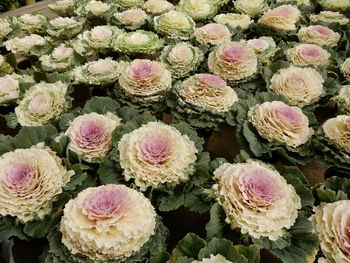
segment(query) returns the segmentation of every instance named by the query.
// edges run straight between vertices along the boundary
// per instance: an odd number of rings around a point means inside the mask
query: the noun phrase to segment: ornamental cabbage
[[[194,32],[195,28],[195,23],[190,16],[178,11],[173,10],[166,13],[156,17],[154,17],[154,27],[157,32],[164,35],[169,38],[180,39],[186,40],[190,38]]]
[[[85,114],[77,117],[71,121],[69,127],[65,133],[65,135],[69,137],[69,141],[68,148],[84,160],[90,163],[101,162],[109,152],[112,146],[112,133],[115,129],[115,128],[121,124],[121,119],[112,113],[110,112],[104,115],[99,114],[92,112],[94,113]]]
[[[52,42],[51,38],[47,37],[43,37],[39,35],[34,34],[30,34],[32,35],[21,37],[22,38],[17,37],[9,40],[4,43],[7,49],[14,53],[18,53],[25,56],[37,56],[39,57],[47,53],[51,50],[51,42]]]
[[[194,21],[198,21],[212,18],[216,15],[217,11],[217,6],[210,0],[180,0],[180,1],[177,6],[177,10],[178,10],[186,14],[191,17]]]
[[[113,47],[116,51],[127,54],[152,54],[156,53],[159,49],[163,47],[164,41],[158,37],[158,35],[150,31],[138,30],[134,31],[120,34],[115,40],[113,44]]]
[[[112,21],[112,23],[130,30],[135,30],[139,28],[145,24],[147,20],[148,17],[146,12],[139,8],[135,8],[133,9],[129,9],[119,13],[115,13],[113,16],[111,23]]]
[[[174,186],[183,181],[187,181],[195,169],[194,165],[197,159],[196,154],[198,151],[195,146],[193,141],[186,135],[182,134],[174,127],[158,122],[150,122],[123,136],[118,145],[120,164],[124,171],[123,173],[126,181],[133,179],[142,192],[149,187],[157,188],[165,184]]]
[[[318,24],[319,22],[330,23],[338,23],[341,25],[346,25],[350,22],[348,18],[344,15],[338,12],[328,11],[322,11],[318,14],[310,15],[310,21],[315,24]]]
[[[255,238],[267,237],[270,241],[275,241],[285,234],[285,230],[291,228],[294,224],[298,215],[298,209],[301,209],[301,200],[292,185],[288,184],[286,180],[272,167],[261,162],[250,160],[244,163],[231,164],[226,163],[218,167],[214,172],[214,178],[217,184],[213,186],[217,196],[217,200],[224,210],[226,215],[226,222],[230,224],[232,229],[239,227],[243,235],[248,234]]]
[[[272,37],[267,37],[263,36],[263,37],[247,40],[247,44],[251,47],[253,48],[258,59],[262,61],[266,61],[275,55],[275,54],[279,49],[276,45],[276,44]]]
[[[195,71],[200,64],[204,59],[203,52],[197,47],[195,47],[185,42],[181,42],[175,45],[169,45],[164,48],[160,56],[160,60],[164,67],[171,72],[173,78],[180,78],[184,77],[190,73],[190,72]]]
[[[197,41],[202,44],[206,44],[217,45],[222,44],[222,43],[231,41],[231,33],[227,27],[226,25],[215,23],[210,23],[198,28],[195,30],[194,35]]]
[[[75,65],[76,61],[73,48],[68,47],[64,45],[66,44],[61,44],[61,45],[57,47],[53,50],[51,54],[44,55],[39,58],[40,64],[41,62],[41,67],[46,71],[53,71],[62,72],[66,71],[70,69]]]
[[[237,0],[234,2],[234,6],[237,12],[243,13],[252,17],[257,17],[259,16],[268,9],[269,6],[266,0]]]
[[[81,83],[93,85],[107,85],[116,82],[119,77],[121,72],[127,63],[122,61],[118,62],[109,57],[104,59],[100,59],[96,61],[89,62],[85,64],[74,69],[72,73],[76,82]]]
[[[249,121],[251,122],[258,132],[261,137],[271,142],[280,143],[295,148],[307,143],[314,133],[313,129],[309,127],[309,121],[306,115],[305,116],[300,108],[290,106],[280,101],[273,101],[271,102],[265,102],[254,106],[249,109],[248,114]]]
[[[83,30],[85,24],[85,20],[84,18],[66,17],[58,17],[53,19],[49,22],[49,23],[47,27],[47,33],[52,36],[58,38],[70,39],[71,38],[79,33]]]
[[[161,63],[154,61],[142,59],[136,59],[131,62],[123,71],[119,79],[119,83],[123,93],[128,97],[133,100],[140,102],[144,102],[146,101],[151,102],[160,101],[164,99],[166,93],[171,87],[171,74]]]
[[[322,8],[326,10],[337,11],[345,12],[350,10],[350,0],[317,0],[318,4],[320,4]]]
[[[350,250],[349,242],[350,214],[350,200],[341,200],[333,203],[321,203],[320,207],[315,209],[315,214],[311,218],[315,230],[321,242],[320,246],[322,251],[326,258],[323,262],[327,263],[328,262],[350,262],[350,256],[349,258]]]
[[[327,27],[319,25],[314,26],[303,27],[301,27],[297,34],[297,35],[301,43],[316,44],[314,45],[335,47],[340,39],[341,35],[338,33]]]
[[[94,49],[99,49],[112,48],[113,41],[114,41],[116,37],[122,34],[123,32],[122,30],[115,26],[110,26],[104,25],[106,26],[98,26],[94,27],[90,30],[85,31],[81,34],[80,39],[81,37],[82,41],[86,42],[86,46],[88,46]]]
[[[9,215],[16,217],[23,223],[36,219],[43,219],[51,210],[51,204],[56,196],[62,193],[62,188],[69,182],[72,175],[74,175],[74,171],[69,171],[62,165],[62,161],[50,148],[46,147],[41,143],[28,149],[19,149],[3,154],[0,158],[0,215],[5,216]]]
[[[345,78],[350,79],[350,58],[348,58],[341,64],[340,68],[341,72]]]
[[[46,16],[39,14],[25,14],[17,18],[17,23],[21,29],[23,31],[29,33],[44,33],[48,20]]]
[[[19,75],[14,73],[10,75],[5,75],[4,77],[0,77],[0,104],[4,104],[13,102],[20,98],[20,88],[24,86],[28,86],[32,85],[36,82],[35,81],[32,76],[26,75]]]
[[[148,14],[153,15],[155,16],[164,14],[165,13],[170,11],[175,8],[172,3],[169,2],[165,0],[148,0],[148,1],[144,3],[143,8]]]
[[[324,81],[322,75],[317,71],[313,68],[309,67],[297,67],[292,65],[287,68],[280,69],[279,71],[272,76],[271,81],[270,88],[275,92],[287,98],[290,103],[297,106],[302,107],[312,104],[318,101],[320,97],[324,92],[324,87],[323,85]]]
[[[243,30],[247,30],[254,21],[247,15],[243,14],[227,13],[225,14],[220,14],[215,16],[213,20],[217,23],[226,25],[227,24],[232,27],[234,28],[238,28],[239,27]]]
[[[59,81],[55,83],[48,83],[42,82],[33,86],[25,92],[23,99],[19,103],[19,105],[15,108],[15,112],[19,123],[23,126],[41,126],[47,124],[55,118],[57,118],[68,108],[69,104],[66,98],[67,93],[68,85]]]
[[[327,139],[328,138],[329,139],[341,149],[349,153],[350,153],[350,116],[344,115],[339,115],[335,117],[327,120],[322,126],[323,131]]]
[[[74,6],[75,0],[60,0],[52,4],[48,5],[49,9],[53,10],[55,12],[60,16],[70,16],[74,14],[74,10],[75,10]]]
[[[248,45],[244,43],[236,42],[229,42],[221,45],[209,54],[208,63],[209,70],[220,77],[226,80],[238,81],[245,80],[248,78],[253,76],[257,71],[257,58],[253,49]]]
[[[288,31],[292,31],[296,29],[296,24],[299,20],[301,15],[301,13],[298,8],[292,5],[282,5],[272,9],[266,11],[258,21],[258,23],[272,28],[276,30],[290,32]]]
[[[77,197],[69,201],[64,208],[60,229],[62,236],[62,243],[65,245],[76,260],[84,258],[84,262],[108,262],[108,260],[124,260],[136,253],[146,244],[155,233],[156,225],[156,212],[150,201],[139,192],[122,185],[110,184],[93,188],[89,188],[79,193]]]
[[[287,56],[290,61],[294,64],[300,66],[314,65],[315,66],[326,66],[330,64],[330,59],[331,55],[328,51],[317,45],[313,44],[299,44],[294,47],[287,50]]]

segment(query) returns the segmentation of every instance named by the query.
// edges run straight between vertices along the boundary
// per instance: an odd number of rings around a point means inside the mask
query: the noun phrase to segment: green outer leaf
[[[202,239],[196,235],[192,233],[188,233],[183,239],[178,242],[172,253],[172,257],[176,260],[173,262],[177,262],[176,259],[180,257],[186,257],[190,259],[198,259],[198,255],[200,250],[205,247],[206,243],[205,240]]]
[[[207,235],[208,239],[219,238],[223,238],[224,236],[225,229],[227,229],[228,225],[225,221],[226,217],[226,215],[224,211],[221,206],[217,203],[215,203],[210,210],[210,220],[207,224],[206,227]]]
[[[348,200],[350,196],[350,179],[337,177],[338,176],[334,176],[327,179],[326,180],[323,185],[320,186],[315,189],[314,189],[316,197],[317,197],[319,202],[325,202],[330,203],[335,202],[341,200]]]
[[[181,189],[174,190],[172,194],[168,195],[163,195],[159,197],[159,203],[158,207],[159,211],[161,211],[165,212],[175,210],[177,209],[184,204],[184,195],[182,187]]]
[[[28,148],[41,142],[45,142],[46,145],[50,145],[50,143],[53,138],[53,137],[57,135],[57,131],[56,128],[50,125],[46,125],[48,126],[28,127],[23,127],[18,133],[11,141],[12,144],[17,148]]]
[[[11,141],[11,136],[6,136],[2,134],[0,134],[0,156],[5,153],[14,150],[14,146],[11,144],[10,139]]]
[[[81,109],[79,108],[77,108],[72,111],[68,113],[63,114],[60,119],[59,124],[60,129],[63,131],[67,130],[70,125],[70,122],[74,119],[81,114]]]
[[[108,97],[93,97],[93,98],[87,101],[82,111],[84,113],[88,113],[95,112],[99,114],[105,114],[108,112],[115,113],[120,107],[119,103],[116,101]]]
[[[28,239],[28,236],[24,233],[23,232],[23,226],[17,219],[13,217],[7,216],[4,217],[0,216],[0,236],[3,238],[8,238],[14,236],[24,240]]]

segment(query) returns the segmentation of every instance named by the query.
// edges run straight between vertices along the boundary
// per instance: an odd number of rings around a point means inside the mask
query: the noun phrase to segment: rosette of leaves
[[[208,74],[198,74],[188,78],[183,82],[178,81],[174,86],[167,97],[167,104],[171,109],[173,114],[177,119],[188,122],[192,127],[206,129],[210,130],[213,129],[217,130],[225,126],[227,122],[226,119],[232,116],[233,106],[238,100],[237,94],[235,92],[231,87],[227,86],[225,81],[218,77]],[[213,79],[212,81],[222,82],[218,84],[212,84],[212,86],[208,83],[198,84],[199,79],[204,79],[207,78]],[[197,101],[192,98],[203,98],[203,101]],[[190,96],[190,98],[186,98],[186,96]]]
[[[48,83],[42,82],[32,86],[26,90],[18,105],[15,109],[15,113],[11,113],[6,116],[7,124],[10,128],[16,128],[19,124],[22,126],[40,126],[57,122],[61,114],[71,107],[73,99],[70,95],[73,90],[68,84],[60,81],[53,83]]]
[[[139,113],[130,107],[122,106],[114,100],[108,97],[93,97],[92,99],[88,100],[83,108],[77,108],[70,112],[62,115],[59,122],[59,126],[62,133],[60,140],[67,143],[61,145],[66,153],[66,157],[73,163],[78,163],[83,161],[87,161],[90,163],[100,163],[104,160],[106,155],[111,150],[112,140],[110,145],[106,140],[110,140],[109,135],[105,137],[105,131],[101,131],[101,122],[98,122],[98,118],[102,117],[106,125],[114,123],[112,126],[118,127],[123,122],[127,121]],[[85,116],[81,123],[73,126],[75,127],[70,127],[74,120],[80,116]],[[75,140],[73,143],[69,136],[74,136]],[[89,141],[92,145],[88,146]],[[95,140],[95,144],[91,143]],[[72,143],[72,146],[68,144]],[[90,121],[91,124],[87,123]]]
[[[13,32],[15,28],[13,23],[7,18],[1,18],[0,21],[0,43],[5,40],[5,39],[10,37],[14,32]]]
[[[112,57],[108,57],[104,59],[100,59],[96,61],[89,62],[81,66],[77,67],[72,71],[72,75],[77,83],[81,83],[100,86],[108,85],[114,83],[118,79],[121,72],[126,63],[122,61],[116,61],[111,58]]]
[[[246,14],[252,17],[257,17],[259,16],[268,9],[269,6],[266,0],[255,0],[251,1],[247,0],[239,0],[234,3],[235,10],[237,10],[237,12]]]
[[[143,6],[144,2],[143,0],[114,0],[112,1],[118,8],[118,10],[125,10],[135,8],[141,8]]]
[[[21,16],[17,17],[17,23],[21,30],[27,33],[43,33],[46,29],[46,25],[48,21],[47,17],[38,13],[33,13],[31,14],[25,14]]]
[[[191,17],[183,13],[178,11],[173,10],[159,16],[154,17],[153,21],[155,30],[159,33],[171,39],[179,39],[186,40],[190,39],[195,30],[196,24]]]
[[[315,148],[317,151],[317,157],[320,161],[329,166],[334,166],[348,170],[350,162],[349,151],[347,139],[347,135],[349,131],[348,120],[348,115],[338,115],[337,117],[329,119],[318,129],[315,135],[313,143]]]
[[[69,39],[81,32],[84,28],[86,22],[86,18],[70,17],[56,17],[58,18],[54,18],[48,23],[47,28],[47,33],[51,36],[58,38],[65,39]]]
[[[223,238],[214,238],[208,242],[200,237],[193,233],[188,233],[185,237],[178,242],[171,254],[164,252],[160,252],[156,254],[151,258],[151,262],[155,263],[167,262],[195,263],[208,262],[236,263],[240,262],[245,263],[260,263],[260,248],[255,245],[246,246],[240,245],[234,245],[233,242]]]
[[[160,60],[164,67],[172,73],[172,78],[182,78],[188,76],[192,72],[196,71],[200,64],[204,59],[204,55],[201,49],[190,44],[183,42],[179,42],[181,43],[171,45],[167,45],[162,51],[160,56]]]
[[[345,12],[350,10],[350,1],[348,0],[341,1],[335,0],[316,0],[317,3],[325,10],[336,11]]]
[[[42,69],[45,72],[66,72],[79,65],[84,61],[84,58],[74,51],[74,49],[68,45],[62,44],[53,49],[53,51],[49,54],[42,55],[39,59],[38,67]]]
[[[163,47],[164,41],[158,37],[158,35],[150,31],[138,30],[132,32],[124,33],[120,34],[115,40],[113,44],[113,48],[118,52],[126,54],[149,54],[151,55],[156,53],[159,49]]]
[[[43,37],[39,35],[35,34],[32,34],[27,36],[21,37],[16,37],[6,41],[4,44],[7,49],[16,54],[17,53],[26,56],[35,56],[39,57],[42,55],[46,54],[51,51],[52,47],[52,39],[49,37],[45,36]]]
[[[270,37],[264,37],[263,35],[263,37],[251,39],[247,40],[247,44],[253,48],[255,52],[257,57],[262,63],[267,64],[268,64],[275,54],[279,49],[276,45],[275,41]]]
[[[300,198],[301,209],[297,211],[297,216],[292,226],[288,229],[283,229],[283,235],[276,240],[271,240],[266,235],[259,238],[251,236],[247,233],[243,235],[239,228],[232,228],[228,223],[228,217],[222,206],[218,202],[211,207],[210,214],[210,220],[206,226],[207,234],[208,239],[212,240],[226,238],[236,243],[240,243],[246,245],[253,244],[268,250],[277,257],[284,263],[314,262],[318,250],[319,242],[317,236],[313,232],[312,225],[308,218],[310,215],[315,201],[308,183],[302,172],[298,168],[291,166],[280,166],[276,167],[270,166],[270,169],[274,169],[285,181],[290,187],[294,188],[295,192]],[[249,156],[244,152],[235,157],[237,162],[243,162],[249,160]],[[224,164],[225,160],[219,159],[211,162],[212,169],[214,170]],[[249,219],[245,224],[249,224]],[[271,218],[266,219],[271,221]]]
[[[181,12],[182,12],[186,14],[191,17],[194,21],[207,20],[212,19],[216,14],[218,10],[217,11],[217,6],[214,2],[206,0],[180,0],[176,8]]]
[[[167,248],[165,243],[169,232],[167,228],[163,224],[160,216],[156,216],[156,224],[154,233],[149,239],[139,250],[134,252],[131,256],[127,257],[122,257],[118,259],[110,259],[103,262],[110,263],[124,263],[143,262],[150,259],[152,256],[160,251],[163,251]],[[59,229],[59,225],[58,227],[53,228],[47,236],[48,242],[49,240],[49,245],[46,249],[41,256],[41,262],[46,263],[62,262],[69,263],[75,263],[79,262],[76,257],[73,256],[68,249],[62,242],[62,235]]]
[[[269,92],[261,92],[253,97],[249,97],[244,100],[239,100],[234,106],[234,112],[235,112],[231,118],[235,118],[235,121],[231,122],[232,125],[236,125],[236,129],[235,134],[241,148],[254,158],[260,158],[263,160],[275,160],[278,156],[289,163],[301,165],[305,165],[310,162],[313,154],[312,144],[312,140],[307,140],[306,143],[296,147],[289,146],[285,143],[271,142],[261,136],[248,117],[249,109],[255,105],[264,103],[265,102],[279,101],[288,104],[285,98],[279,95]],[[314,127],[317,125],[317,121],[313,113],[304,110],[303,114],[308,118],[309,126]],[[309,137],[311,134],[311,129],[310,131]]]
[[[56,13],[60,16],[73,16],[75,11],[74,0],[60,0],[52,4],[48,5],[48,8],[55,12]]]
[[[56,129],[52,126],[31,127],[23,127],[15,137],[0,135],[0,156],[20,149],[22,151],[29,150],[35,146],[40,144],[40,147],[51,147],[49,148],[44,148],[50,150],[52,154],[57,154],[58,156],[54,155],[57,160],[62,160],[62,164],[70,174],[70,179],[67,184],[62,186],[62,192],[51,199],[48,208],[49,213],[40,217],[35,217],[31,220],[24,222],[13,216],[0,216],[0,233],[3,238],[8,239],[15,236],[21,239],[42,238],[59,222],[65,203],[67,202],[82,190],[95,185],[95,179],[86,173],[86,167],[80,166],[79,164],[71,165],[66,159],[57,157],[63,153],[61,151],[61,141],[56,141],[55,138],[58,134]],[[19,164],[22,160],[18,160]]]
[[[263,76],[268,86],[268,89],[273,92],[283,96],[287,100],[289,104],[301,107],[307,111],[312,111],[321,105],[327,104],[331,98],[338,92],[339,87],[335,79],[328,77],[327,68],[323,66],[315,67],[310,65],[306,67],[300,67],[294,66],[284,61],[279,61],[271,64],[264,68]],[[291,74],[293,70],[297,74]],[[286,70],[290,72],[285,75]],[[271,81],[275,81],[273,86]],[[291,92],[287,92],[289,88]],[[282,93],[286,92],[285,95]]]
[[[208,169],[209,158],[209,154],[203,151],[203,146],[204,140],[198,136],[196,132],[190,128],[188,124],[181,122],[180,123],[168,125],[171,130],[176,129],[177,133],[181,133],[181,136],[187,137],[193,144],[196,158],[192,164],[191,162],[192,170],[186,175],[187,179],[180,179],[176,182],[166,182],[162,183],[158,180],[164,180],[157,177],[152,178],[159,182],[153,186],[142,186],[142,190],[147,198],[148,197],[156,208],[161,211],[168,211],[175,210],[181,206],[184,206],[195,212],[203,213],[209,210],[210,205],[208,199],[202,191],[202,186],[210,177]],[[134,117],[123,125],[116,129],[113,135],[113,142],[114,148],[105,161],[101,163],[98,173],[101,184],[117,183],[141,189],[140,181],[136,184],[135,179],[127,178],[120,163],[120,152],[118,147],[122,138],[126,135],[151,123],[154,126],[157,119],[149,113],[147,112]],[[134,161],[138,162],[136,155]],[[161,126],[165,124],[157,122]],[[173,147],[177,147],[173,143]]]
[[[0,105],[3,106],[9,105],[14,102],[21,98],[27,89],[35,84],[35,82],[34,78],[30,75],[25,74],[21,75],[14,73],[10,75],[6,75],[0,78]]]
[[[7,62],[4,56],[0,55],[0,77],[2,77],[6,75],[11,74],[14,70],[12,66]]]
[[[108,19],[109,23],[110,23],[119,27],[131,30],[135,30],[141,28],[139,27],[144,27],[144,25],[148,22],[150,18],[145,11],[140,8],[132,8],[134,9],[129,9],[122,12],[118,12],[111,15]]]
[[[349,115],[350,111],[350,85],[342,85],[338,93],[334,98],[334,101],[336,101],[338,109],[338,114],[342,114]]]
[[[103,18],[109,14],[110,13],[114,13],[112,12],[116,11],[116,7],[106,2],[93,0],[83,0],[77,2],[75,8],[75,13],[79,16],[87,18],[97,18],[95,17]]]
[[[326,258],[320,258],[318,262],[334,262],[349,261],[348,247],[345,244],[344,239],[347,235],[348,223],[348,214],[350,203],[349,199],[350,195],[350,181],[348,178],[348,171],[344,178],[333,176],[326,179],[325,182],[314,187],[313,192],[316,199],[316,203],[317,205],[314,210],[315,214],[311,218],[316,232],[320,240],[320,249],[319,257],[323,256]]]
[[[348,25],[349,21],[349,18],[339,12],[331,11],[322,11],[318,14],[314,14],[310,16],[310,22],[313,24],[323,24],[327,25],[332,24],[339,24],[342,26]]]

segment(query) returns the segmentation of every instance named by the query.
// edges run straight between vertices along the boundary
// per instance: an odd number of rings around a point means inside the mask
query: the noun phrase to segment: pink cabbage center
[[[205,27],[205,32],[206,30],[207,34],[212,35],[220,34],[220,33],[224,32],[224,27],[222,25],[218,24],[210,24]]]
[[[328,35],[330,32],[328,28],[316,26],[316,27],[313,28],[314,31],[319,33],[323,35]]]
[[[227,45],[223,47],[223,55],[222,59],[223,59],[228,62],[234,63],[237,62],[241,62],[247,59],[247,53],[245,48],[241,46]]]
[[[294,127],[298,127],[302,121],[302,117],[292,108],[287,106],[281,106],[283,107],[279,107],[275,110],[276,116],[279,118],[277,119],[283,120],[283,121],[288,123]]]
[[[7,184],[9,187],[16,188],[21,188],[25,186],[28,182],[33,174],[33,169],[29,164],[23,163],[17,163],[13,165],[12,165],[10,169],[6,172],[6,178]]]
[[[221,78],[217,76],[210,74],[198,74],[197,81],[198,84],[201,85],[211,87],[226,87],[226,82]]]
[[[94,145],[99,144],[104,137],[105,133],[104,129],[103,128],[99,123],[91,121],[90,121],[83,123],[83,124],[80,129],[79,136],[79,137],[83,142],[88,144],[89,145]]]
[[[169,139],[165,136],[161,134],[156,134],[154,135],[144,137],[144,138],[140,141],[141,159],[151,164],[158,164],[164,162],[167,158],[169,154],[171,151],[171,143]]]
[[[314,48],[305,48],[302,50],[302,54],[305,56],[313,57],[317,57],[321,55],[320,54],[319,50],[318,50]]]
[[[130,77],[136,81],[140,81],[149,79],[153,79],[157,71],[157,65],[155,64],[150,61],[145,61],[135,60],[131,65]]]
[[[273,12],[279,14],[283,16],[289,16],[289,12],[285,10],[279,9],[274,9]]]
[[[120,209],[124,201],[126,196],[125,192],[119,189],[109,189],[103,188],[97,192],[93,193],[86,197],[85,201],[83,206],[87,212],[87,215],[98,219],[102,220],[114,217],[119,216],[121,209]]]
[[[279,192],[278,185],[275,180],[267,171],[260,169],[255,169],[254,171],[248,172],[244,175],[243,181],[244,189],[245,194],[246,194],[251,202],[258,206],[262,206],[264,207],[269,205],[279,199]]]

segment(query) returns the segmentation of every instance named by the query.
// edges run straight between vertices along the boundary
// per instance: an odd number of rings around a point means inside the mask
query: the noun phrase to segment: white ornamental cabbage
[[[231,164],[226,163],[217,168],[214,172],[214,178],[217,184],[213,186],[217,196],[217,200],[224,210],[226,215],[226,222],[230,224],[232,228],[240,228],[242,234],[248,234],[255,238],[267,237],[270,241],[275,241],[284,235],[287,229],[291,228],[294,224],[298,215],[298,209],[301,209],[301,201],[293,186],[289,184],[274,168],[261,162],[250,160],[244,163]]]
[[[152,187],[156,188],[166,184],[174,186],[183,181],[187,181],[189,177],[194,171],[197,150],[194,144],[187,135],[183,135],[175,128],[159,122],[150,122],[122,137],[118,145],[120,164],[123,169],[123,173],[126,180],[134,179],[135,183],[141,191],[145,191],[148,187]]]
[[[61,44],[61,45],[57,47],[49,54],[44,55],[39,58],[39,60],[41,63],[42,68],[46,71],[52,71],[63,72],[68,70],[74,66],[76,62],[76,61],[73,48],[68,47],[64,44]]]
[[[341,64],[340,68],[341,72],[345,78],[350,79],[350,58],[348,58]]]
[[[244,43],[236,42],[229,42],[221,45],[209,54],[208,63],[209,70],[216,75],[226,80],[238,81],[246,79],[256,74],[257,70],[257,58],[253,49],[248,45]]]
[[[108,4],[103,2],[104,1],[97,1],[93,0],[86,2],[82,1],[80,4],[79,1],[77,7],[75,11],[77,15],[84,17],[95,17],[105,15],[111,8],[112,7]]]
[[[115,4],[119,9],[120,10],[124,10],[136,8],[141,8],[144,3],[144,0],[113,0],[113,4]]]
[[[349,237],[350,221],[350,200],[342,200],[331,203],[323,203],[315,210],[315,214],[311,218],[315,231],[320,240],[320,246],[323,253],[326,258],[318,262],[331,263],[350,263],[350,241]]]
[[[19,105],[15,108],[15,112],[19,123],[23,126],[40,126],[44,125],[48,123],[55,118],[57,118],[67,109],[68,105],[68,101],[66,100],[66,96],[68,85],[59,81],[55,83],[48,83],[42,82],[33,86],[25,92],[23,99],[19,103]]]
[[[84,39],[85,37],[85,31],[81,33],[76,37],[69,41],[67,41],[67,45],[73,46],[72,47],[76,53],[83,57],[90,57],[94,58],[97,57],[97,50],[90,47],[90,46],[86,40]]]
[[[69,16],[74,14],[75,7],[74,9],[75,0],[60,0],[52,4],[48,5],[49,9],[50,9],[57,13],[58,15],[63,16]]]
[[[154,17],[154,27],[157,32],[170,38],[187,40],[191,37],[194,32],[195,28],[195,23],[190,16],[178,11],[173,10],[159,16]]]
[[[112,44],[116,37],[122,34],[123,32],[122,30],[115,26],[110,26],[107,25],[103,26],[98,26],[94,27],[90,30],[84,31],[81,36],[82,41],[86,41],[86,45],[90,47],[95,49],[112,48]]]
[[[328,51],[317,45],[313,44],[299,44],[292,48],[287,50],[287,56],[288,58],[293,64],[301,66],[313,65],[316,66],[326,66],[330,64],[330,59],[331,55]]]
[[[152,54],[156,53],[159,49],[163,47],[164,41],[158,37],[158,35],[150,31],[139,30],[120,34],[115,40],[113,44],[113,47],[116,51],[127,54]]]
[[[265,61],[269,59],[275,55],[275,54],[279,49],[276,45],[276,44],[272,37],[267,37],[263,36],[263,37],[247,40],[247,44],[251,47],[252,47],[255,52],[256,55],[259,60]]]
[[[11,74],[14,70],[12,66],[6,61],[5,57],[0,54],[0,77],[4,76],[8,74]]]
[[[198,21],[208,19],[210,19],[216,15],[217,11],[217,7],[213,1],[209,0],[180,0],[180,1],[177,6],[177,10],[178,10],[186,14],[191,17],[194,21]]]
[[[113,60],[113,59],[109,57],[104,59],[100,59],[96,61],[89,62],[83,65],[76,68],[72,73],[75,80],[79,83],[94,85],[106,85],[111,84],[117,81],[119,77],[121,72],[126,65],[126,63],[122,61],[118,62]]]
[[[290,103],[297,106],[302,107],[312,104],[318,101],[320,97],[324,92],[324,88],[323,86],[324,80],[321,74],[313,68],[307,67],[297,67],[292,65],[287,68],[280,69],[279,71],[272,76],[271,80],[270,88],[275,92],[287,98]]]
[[[65,133],[65,135],[69,137],[70,141],[69,140],[68,148],[86,161],[92,163],[102,161],[109,152],[112,146],[112,133],[115,129],[115,128],[121,124],[121,119],[113,113],[109,112],[105,115],[94,113],[85,114],[77,117],[70,122],[69,127]]]
[[[62,234],[62,242],[79,262],[107,262],[110,260],[123,260],[139,251],[143,245],[147,243],[151,236],[155,233],[156,223],[156,213],[154,208],[148,199],[141,193],[122,185],[109,184],[106,185],[87,189],[79,193],[75,199],[71,199],[65,206],[61,223],[60,230]]]
[[[310,6],[311,4],[311,0],[295,0],[297,5],[300,6],[298,5],[303,5]],[[276,3],[283,3],[290,2],[290,0],[277,0]]]
[[[350,112],[350,85],[345,85],[341,87],[338,94],[335,99],[336,102],[339,110],[347,112]]]
[[[25,56],[38,56],[38,57],[49,52],[51,48],[51,38],[47,37],[43,37],[39,35],[35,34],[33,34],[26,36],[13,38],[5,42],[6,49],[14,53],[18,53]]]
[[[2,18],[0,20],[0,41],[4,40],[12,31],[12,28],[10,23],[8,19]]]
[[[269,6],[266,0],[237,0],[234,2],[234,6],[237,11],[241,13],[243,13],[252,17],[256,17],[259,16],[268,9]]]
[[[172,81],[170,72],[159,62],[143,59],[136,59],[131,62],[123,71],[119,79],[119,83],[124,93],[130,98],[141,102],[146,101],[159,101],[163,99],[166,93],[171,87],[171,83]]]
[[[17,19],[17,23],[21,29],[23,31],[29,33],[37,33],[35,32],[41,33],[45,31],[46,25],[48,20],[46,16],[39,14],[25,14],[23,15],[18,17]]]
[[[139,28],[146,23],[148,16],[146,12],[139,8],[135,8],[133,9],[129,9],[122,12],[116,13],[113,15],[115,19],[118,26],[120,25],[121,26],[127,29],[131,30],[135,30]]]
[[[42,143],[27,149],[19,149],[3,154],[0,158],[0,215],[5,216],[9,215],[16,217],[22,222],[26,222],[37,219],[43,219],[45,215],[49,214],[51,210],[51,204],[58,195],[62,193],[62,188],[69,182],[72,175],[74,175],[74,171],[69,171],[62,165],[62,161],[50,148],[46,147]]]
[[[195,47],[188,43],[184,42],[181,42],[175,45],[169,45],[164,48],[160,56],[160,60],[164,67],[171,72],[173,78],[180,78],[184,77],[190,73],[190,72],[195,71],[200,64],[204,59],[204,55],[202,51],[197,47]]]
[[[316,14],[310,15],[310,20],[311,22],[316,24],[320,22],[329,23],[338,23],[341,25],[345,25],[349,23],[350,21],[346,16],[338,12],[328,11],[322,11],[318,14]]]
[[[204,44],[219,45],[225,42],[230,42],[232,34],[226,26],[222,24],[214,23],[210,23],[196,29],[194,33],[194,35],[196,39],[199,43]]]
[[[280,101],[273,101],[271,102],[265,102],[254,106],[249,109],[248,114],[249,121],[251,122],[258,132],[261,137],[271,142],[286,144],[288,146],[296,148],[308,142],[314,133],[313,129],[309,127],[309,121],[306,115],[305,116],[300,108],[290,106]]]
[[[221,254],[215,255],[211,254],[208,258],[205,258],[201,260],[196,260],[191,262],[194,263],[232,263],[232,262],[228,260],[224,257],[220,255]]]
[[[0,104],[4,104],[13,102],[20,98],[20,88],[21,84],[30,85],[35,83],[35,81],[32,76],[26,75],[19,75],[14,73],[10,75],[5,75],[4,77],[0,77]]]
[[[170,11],[175,8],[173,4],[165,0],[149,0],[144,3],[143,8],[148,14],[156,16],[159,15],[163,14]]]
[[[238,28],[239,27],[243,30],[247,30],[254,21],[247,15],[243,14],[227,13],[225,14],[220,14],[215,16],[213,20],[217,23],[226,25],[227,24],[234,28]]]
[[[56,17],[58,18],[53,18],[49,23],[47,27],[47,33],[52,36],[55,37],[60,38],[69,39],[81,32],[83,30],[85,23],[86,20],[84,18],[68,17]]]
[[[232,107],[234,103],[238,101],[238,97],[235,91],[231,87],[227,86],[226,82],[222,79],[214,75],[208,74],[197,74],[185,80],[181,85],[179,93],[180,96],[183,100],[191,105],[204,108],[205,110],[213,112],[227,112]]]
[[[344,115],[339,115],[335,117],[327,120],[322,126],[323,131],[327,139],[328,138],[329,139],[341,149],[345,151],[350,153],[350,116]]]
[[[297,34],[297,35],[301,43],[316,44],[314,45],[335,47],[340,39],[341,35],[338,33],[327,27],[319,25],[314,26],[303,27],[301,27]]]
[[[321,6],[322,8],[326,10],[337,11],[345,12],[350,10],[350,0],[317,0],[317,1]]]
[[[276,30],[290,32],[288,31],[292,31],[296,29],[296,24],[299,20],[301,15],[301,13],[298,8],[292,5],[282,5],[272,9],[266,11],[258,21],[258,23],[259,23],[272,28]]]

